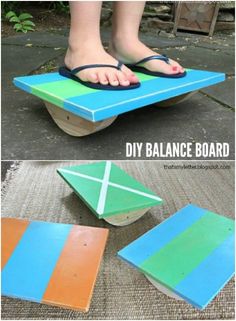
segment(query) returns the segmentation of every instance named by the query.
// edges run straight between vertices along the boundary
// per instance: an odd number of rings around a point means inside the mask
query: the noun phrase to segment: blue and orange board
[[[197,308],[202,309],[206,307],[209,303],[231,278],[234,274],[234,222],[233,220],[193,205],[188,205],[157,226],[140,237],[118,252],[118,256],[126,261],[156,282],[170,290]]]
[[[225,74],[221,73],[207,71],[188,69],[186,77],[176,79],[160,78],[142,74],[136,73],[141,82],[141,86],[138,89],[118,91],[108,91],[91,89],[79,83],[64,77],[56,73],[51,73],[19,77],[14,78],[14,84],[21,89],[38,97],[63,109],[92,122],[96,122],[142,107],[197,90],[212,85],[216,84],[225,80]]]
[[[2,243],[1,261],[2,277],[1,281],[2,285],[2,295],[36,302],[49,304],[82,311],[87,312],[89,308],[96,279],[108,235],[108,229],[65,224],[52,223],[36,221],[30,221],[12,218],[2,218]]]

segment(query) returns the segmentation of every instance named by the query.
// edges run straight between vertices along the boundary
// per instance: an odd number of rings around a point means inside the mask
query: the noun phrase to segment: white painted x
[[[65,169],[60,169],[60,172],[66,173],[84,178],[98,182],[102,184],[100,192],[98,204],[97,209],[97,213],[100,215],[104,213],[105,204],[107,193],[108,186],[112,186],[121,189],[149,198],[161,201],[161,200],[162,199],[157,196],[153,195],[134,189],[119,184],[113,183],[109,181],[111,168],[111,162],[107,160],[106,164],[103,179],[98,179],[98,178],[83,174],[69,170]]]

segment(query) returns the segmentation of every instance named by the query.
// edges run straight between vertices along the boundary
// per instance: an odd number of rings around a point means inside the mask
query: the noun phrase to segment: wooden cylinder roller
[[[145,273],[146,278],[161,292],[168,296],[177,300],[183,300],[183,298],[182,298],[172,291],[170,290],[166,287],[152,278],[150,277],[146,274]]]
[[[155,103],[155,106],[160,107],[170,107],[170,106],[178,104],[188,99],[198,91],[194,91],[189,93],[188,93],[171,98],[170,99],[164,100],[160,102]]]
[[[65,110],[65,109],[59,107],[46,101],[44,101],[45,104],[47,109],[54,121],[63,131],[72,136],[80,137],[92,134],[93,133],[97,132],[104,129],[109,126],[114,122],[117,117],[117,116],[109,118],[105,120],[96,122],[92,122]]]
[[[136,221],[144,215],[149,209],[150,208],[146,208],[144,209],[143,209],[135,211],[131,211],[126,213],[114,215],[110,217],[104,218],[105,221],[112,225],[117,226],[123,226],[128,225]]]

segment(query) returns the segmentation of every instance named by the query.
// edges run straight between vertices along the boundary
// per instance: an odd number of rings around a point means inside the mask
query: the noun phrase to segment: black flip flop
[[[78,82],[90,88],[104,90],[126,90],[138,88],[140,85],[140,83],[131,84],[128,86],[120,86],[122,85],[115,86],[109,85],[105,85],[98,83],[92,83],[87,81],[83,81],[76,76],[78,72],[88,68],[108,67],[118,69],[116,70],[121,70],[123,63],[119,62],[118,62],[117,66],[113,65],[105,64],[95,64],[85,65],[75,68],[71,70],[65,66],[59,68],[59,74],[63,76]]]
[[[154,59],[163,61],[169,64],[169,58],[165,55],[152,55],[141,60],[136,63],[132,64],[124,64],[133,71],[140,72],[149,75],[158,77],[171,78],[180,78],[186,76],[186,71],[182,72],[184,73],[172,74],[167,74],[159,72],[151,71],[145,68],[146,67],[138,66],[138,65]]]

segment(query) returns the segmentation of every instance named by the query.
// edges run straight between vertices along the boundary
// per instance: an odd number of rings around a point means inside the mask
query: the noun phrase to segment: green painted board
[[[61,168],[57,170],[60,175],[70,186],[74,191],[88,206],[95,214],[98,218],[102,218],[147,208],[157,205],[162,204],[162,199],[154,193],[113,163],[109,161],[104,161],[100,162],[70,167]]]

